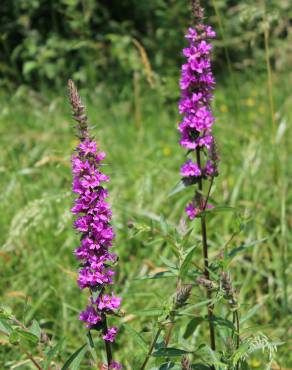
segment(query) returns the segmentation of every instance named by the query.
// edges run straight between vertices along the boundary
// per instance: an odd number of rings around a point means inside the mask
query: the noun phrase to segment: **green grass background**
[[[85,329],[78,319],[78,312],[86,305],[87,293],[79,290],[75,281],[78,265],[72,253],[78,242],[78,237],[72,229],[72,217],[70,211],[73,199],[71,192],[70,156],[76,144],[75,133],[65,90],[39,95],[23,87],[10,94],[1,93],[0,124],[0,184],[1,188],[0,241],[1,296],[3,304],[11,306],[16,317],[28,323],[35,317],[54,342],[64,339],[58,363],[62,365],[68,356],[85,342]],[[218,82],[214,104],[216,120],[215,134],[220,148],[220,173],[211,195],[218,203],[238,207],[245,221],[246,227],[230,244],[234,247],[243,242],[265,239],[236,257],[231,266],[232,276],[240,293],[241,316],[252,310],[243,327],[261,331],[280,343],[274,369],[292,367],[291,344],[291,286],[289,287],[289,265],[288,246],[291,241],[291,169],[291,108],[292,100],[288,75],[273,76],[273,94],[275,107],[276,125],[272,126],[266,75],[240,74],[236,76],[237,89],[225,81]],[[112,178],[109,185],[110,199],[114,213],[114,226],[117,234],[115,250],[120,258],[115,290],[123,297],[124,318],[116,323],[126,322],[139,331],[146,341],[150,342],[152,328],[155,318],[140,310],[163,307],[175,290],[175,283],[172,279],[152,280],[134,280],[138,277],[158,271],[163,265],[160,255],[175,261],[168,245],[159,241],[155,232],[134,235],[127,225],[130,220],[136,225],[152,226],[163,215],[169,224],[176,225],[185,217],[183,209],[190,196],[189,190],[171,197],[167,195],[179,180],[179,169],[184,159],[184,151],[178,144],[176,99],[165,101],[157,89],[152,89],[144,83],[138,97],[130,91],[126,94],[110,94],[110,87],[104,85],[89,93],[80,89],[90,117],[91,131],[107,155],[104,171]],[[234,231],[234,216],[229,213],[219,213],[209,219],[208,226],[211,259],[215,256]],[[126,369],[135,369],[141,350],[123,327],[114,346],[115,357],[123,363]],[[21,362],[24,358],[17,348],[10,345],[1,336],[0,369],[30,369],[30,364]],[[201,324],[193,338],[179,345],[193,347],[207,340],[207,325]],[[252,357],[251,364],[253,368],[263,369],[264,356],[259,352]],[[171,343],[175,345],[185,330],[186,322],[182,321],[177,327]],[[194,288],[192,298],[193,304],[202,299],[203,290]],[[199,229],[195,222],[192,240],[199,245]],[[92,369],[88,355],[80,368]],[[103,357],[102,344],[97,340],[98,356]],[[201,263],[199,247],[195,257],[196,263]]]

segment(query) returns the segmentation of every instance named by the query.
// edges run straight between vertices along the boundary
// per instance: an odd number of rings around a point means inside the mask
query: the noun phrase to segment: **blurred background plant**
[[[189,18],[190,5],[183,1],[165,0],[155,0],[142,2],[138,0],[98,0],[59,0],[55,1],[33,0],[4,0],[1,5],[0,16],[1,21],[0,64],[1,84],[12,88],[23,83],[38,89],[43,86],[63,88],[64,81],[71,77],[91,87],[104,80],[105,75],[109,79],[125,82],[134,71],[141,68],[143,61],[141,50],[147,50],[153,69],[160,75],[166,78],[178,75],[177,66],[180,59],[181,40]],[[232,67],[237,70],[251,68],[263,71],[265,55],[264,30],[269,29],[270,51],[273,66],[278,70],[283,70],[291,59],[291,2],[287,0],[268,0],[268,14],[264,0],[253,1],[211,0],[204,4],[210,16],[210,20],[217,29],[220,37],[217,43],[215,66],[219,71]],[[139,40],[141,48],[133,40]]]
[[[75,282],[77,266],[72,252],[78,241],[71,228],[70,155],[76,143],[72,141],[72,127],[66,95],[66,83],[68,76],[75,79],[88,107],[93,132],[108,155],[105,172],[111,176],[111,196],[115,217],[114,222],[117,233],[117,251],[120,257],[118,282],[124,301],[125,314],[119,340],[113,349],[126,369],[135,369],[140,365],[157,322],[175,289],[175,278],[145,279],[175,267],[177,258],[169,240],[165,240],[165,229],[183,228],[183,207],[190,194],[167,196],[178,181],[179,166],[183,159],[178,146],[176,102],[179,96],[178,80],[182,46],[186,45],[183,35],[190,21],[189,1],[159,0],[56,0],[2,0],[0,8],[0,138],[1,207],[0,220],[0,249],[1,293],[3,303],[12,308],[13,315],[6,307],[0,321],[0,369],[30,369],[27,353],[53,369],[61,367],[72,353],[79,349],[74,366],[81,369],[91,369],[91,363],[86,354],[81,364],[79,355],[91,351],[78,320],[76,316],[87,300],[81,297]],[[280,344],[271,364],[271,370],[292,368],[291,345],[291,288],[289,282],[291,267],[288,246],[291,241],[291,121],[292,117],[291,72],[291,2],[287,0],[207,0],[203,2],[208,19],[219,35],[215,44],[214,63],[217,82],[214,110],[218,122],[215,129],[222,157],[221,174],[214,190],[217,202],[240,207],[241,218],[214,213],[209,221],[211,257],[216,262],[218,252],[214,245],[223,245],[230,240],[230,247],[240,249],[232,261],[233,283],[240,296],[242,335],[254,335],[249,366],[253,369],[264,369],[261,347],[268,343],[265,335]],[[185,317],[175,327],[170,345],[192,350],[207,340],[207,327],[200,318],[189,326]],[[193,287],[190,305],[196,314],[202,309],[194,307],[200,287]],[[161,366],[161,357],[152,357],[149,363],[154,368]],[[197,230],[193,230],[188,248],[198,240]],[[29,353],[20,352],[18,345],[27,342]],[[42,342],[41,332],[46,333],[46,341]],[[201,256],[196,248],[193,257]]]

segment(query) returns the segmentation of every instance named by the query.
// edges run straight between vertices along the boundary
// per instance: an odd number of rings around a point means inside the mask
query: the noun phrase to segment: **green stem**
[[[109,367],[112,361],[112,353],[111,346],[109,341],[104,340],[106,353],[107,358],[107,362],[108,366]],[[107,324],[107,320],[106,315],[104,315],[103,320],[103,334],[105,335],[107,333],[108,329]]]
[[[239,314],[237,309],[234,313],[234,320],[236,324],[236,349],[238,350],[240,343],[240,331]],[[239,361],[236,365],[236,370],[239,370]]]
[[[210,195],[211,190],[214,182],[214,177],[212,177],[211,180],[207,194],[203,209],[204,210],[206,209],[207,205]]]
[[[24,352],[28,358],[35,366],[38,370],[43,370],[42,368],[34,358],[31,354],[25,351]]]
[[[236,343],[236,349],[238,349],[240,344],[240,330],[239,315],[238,310],[235,311],[236,328],[237,331],[236,336],[237,336]]]
[[[209,280],[209,265],[208,250],[207,235],[207,231],[205,215],[201,215],[201,223],[202,243],[203,247],[204,267],[204,274],[206,279]],[[215,330],[213,320],[213,315],[214,305],[208,304],[207,308],[208,312],[210,339],[211,348],[214,352],[216,349],[215,334]],[[198,166],[201,170],[201,165],[200,150],[198,147],[196,151],[197,161]],[[203,187],[202,179],[200,177],[198,184],[199,191],[202,193]],[[211,291],[207,289],[207,299],[211,301],[212,295]],[[211,187],[208,193],[210,193]],[[212,186],[212,181],[211,184]]]
[[[276,130],[275,110],[274,108],[273,89],[272,76],[272,72],[270,60],[269,36],[269,32],[268,25],[266,17],[266,9],[264,9],[264,19],[265,23],[264,30],[264,39],[265,51],[265,55],[267,74],[267,78],[268,92],[269,102],[270,112],[272,124],[272,143],[275,144]]]
[[[140,369],[140,370],[144,370],[149,360],[153,350],[161,333],[162,329],[163,328],[159,328],[157,331],[155,336],[152,342],[148,352],[144,361]]]

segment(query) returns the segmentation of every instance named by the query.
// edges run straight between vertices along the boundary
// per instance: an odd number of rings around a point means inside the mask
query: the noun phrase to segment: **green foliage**
[[[117,239],[115,250],[119,256],[117,290],[122,295],[124,315],[121,319],[111,318],[115,325],[121,320],[120,332],[114,348],[115,359],[122,362],[126,369],[138,369],[156,330],[161,327],[161,334],[149,362],[149,369],[180,369],[181,354],[187,353],[194,369],[204,370],[212,364],[218,369],[234,370],[238,363],[241,370],[263,368],[273,360],[272,366],[291,367],[292,360],[288,342],[290,291],[287,285],[289,229],[288,204],[291,197],[289,185],[292,170],[287,156],[291,139],[290,126],[291,116],[288,77],[279,73],[274,76],[274,95],[277,113],[276,141],[273,145],[269,108],[266,95],[266,76],[249,72],[243,75],[235,74],[235,79],[241,88],[236,91],[231,83],[219,84],[214,104],[215,113],[218,118],[216,129],[221,155],[220,173],[214,191],[218,203],[214,211],[206,212],[210,245],[210,274],[215,283],[212,300],[216,303],[216,329],[220,345],[216,354],[208,346],[207,299],[201,300],[204,289],[195,282],[202,269],[200,241],[197,225],[192,228],[182,220],[184,205],[191,195],[189,188],[167,197],[178,181],[179,165],[183,160],[177,141],[175,127],[177,116],[160,89],[153,89],[147,84],[140,90],[141,126],[137,126],[134,116],[137,99],[128,99],[132,80],[126,76],[128,93],[113,94],[103,84],[85,97],[92,120],[93,130],[102,149],[109,153],[104,171],[111,176],[110,190]],[[80,292],[75,282],[78,265],[72,253],[78,241],[71,229],[70,156],[75,144],[66,100],[49,94],[37,94],[23,87],[13,94],[1,94],[0,129],[2,143],[0,151],[1,190],[1,243],[0,260],[2,301],[13,308],[2,310],[0,318],[1,345],[0,352],[0,367],[4,369],[25,366],[30,370],[30,361],[24,350],[40,361],[44,369],[63,367],[70,359],[82,370],[93,368],[91,357],[96,363],[103,362],[104,344],[97,338],[86,336],[86,330],[78,320],[78,313],[88,302]],[[228,300],[220,280],[220,271],[230,268],[240,307],[240,347],[236,349],[236,331]],[[178,278],[185,284],[192,284],[192,293],[186,304],[177,310],[173,310]],[[165,334],[172,323],[174,327],[169,345],[165,348]],[[231,211],[219,205],[231,204]],[[16,316],[25,329],[13,321]],[[234,97],[238,102],[238,112],[234,107]]]
[[[86,346],[88,345],[86,344],[84,344],[67,359],[69,360],[67,360],[62,368],[62,370],[66,370],[69,369],[73,370],[77,370],[80,368],[80,364],[87,350]]]
[[[40,368],[43,365],[45,370],[49,369],[55,359],[55,357],[60,349],[61,341],[52,347],[52,343],[41,328],[39,323],[35,320],[32,321],[31,325],[27,326],[12,315],[10,307],[0,307],[0,334],[9,340],[6,341],[13,347],[17,348],[18,352],[24,354],[29,361]],[[69,363],[73,364],[73,360]],[[38,357],[36,360],[36,353]],[[79,367],[75,367],[76,370]]]
[[[58,0],[49,2],[41,0],[3,0],[1,4],[0,21],[0,73],[3,77],[2,84],[13,86],[25,83],[35,87],[54,86],[59,89],[69,77],[86,84],[90,87],[103,80],[105,75],[114,82],[118,78],[121,85],[136,71],[149,77],[151,67],[163,77],[163,88],[167,87],[168,95],[177,82],[172,76],[177,77],[177,67],[182,47],[183,33],[190,21],[190,1],[156,0],[144,2],[137,0],[116,1],[74,0]],[[291,39],[289,16],[289,0],[273,0],[268,2],[265,10],[262,0],[252,1],[211,0],[204,3],[208,17],[218,31],[218,40],[216,44],[216,67],[221,71],[231,69],[230,61],[235,69],[256,68],[263,71],[265,58],[264,43],[264,32],[268,29],[271,53],[275,67],[282,71],[289,62],[288,46]]]

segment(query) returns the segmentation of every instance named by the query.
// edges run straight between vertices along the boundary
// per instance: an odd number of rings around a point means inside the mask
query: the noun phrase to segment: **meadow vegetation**
[[[128,369],[138,369],[152,336],[153,330],[175,293],[176,279],[170,274],[158,279],[159,274],[174,268],[177,262],[176,229],[184,230],[184,207],[192,192],[187,188],[177,194],[173,191],[179,181],[179,168],[185,157],[178,145],[177,125],[179,121],[177,110],[179,68],[170,62],[166,73],[154,56],[156,46],[147,39],[153,55],[148,56],[142,44],[118,40],[112,35],[111,61],[120,71],[110,74],[90,88],[86,84],[90,79],[85,67],[78,70],[80,92],[88,109],[91,131],[107,155],[104,171],[111,179],[109,187],[114,227],[117,235],[115,251],[119,257],[115,290],[123,299],[123,317],[114,319],[121,330],[114,348],[115,357]],[[272,49],[272,71],[269,58],[265,61],[266,49],[263,44],[252,58],[253,63],[242,66],[238,60],[228,60],[228,49],[220,38],[217,47],[215,76],[217,85],[213,108],[217,121],[214,129],[221,157],[220,172],[212,191],[211,198],[216,204],[235,208],[212,213],[207,217],[210,246],[210,260],[217,261],[227,242],[234,255],[230,266],[234,285],[239,293],[241,336],[253,334],[268,342],[265,354],[256,348],[249,361],[250,369],[264,369],[270,351],[275,351],[270,369],[288,369],[292,367],[291,342],[291,289],[289,285],[291,229],[291,144],[292,98],[288,70],[283,65],[276,68],[273,57],[278,54]],[[40,75],[46,71],[36,64],[25,67],[24,81],[14,84],[10,75],[4,80],[0,100],[0,117],[1,227],[0,242],[1,294],[4,311],[2,318],[10,312],[26,326],[35,325],[35,332],[42,328],[41,344],[31,350],[36,360],[51,357],[51,369],[60,369],[71,354],[86,343],[86,332],[77,315],[87,302],[87,298],[76,285],[78,264],[73,254],[79,238],[72,230],[72,206],[70,158],[76,143],[66,89],[67,72],[59,75],[54,88],[50,88],[50,77]],[[207,323],[199,319],[189,327],[190,314],[197,316],[206,308],[197,304],[204,292],[201,287],[195,286],[189,301],[191,311],[177,320],[170,345],[192,351],[209,338]],[[0,369],[28,369],[35,368],[23,350],[5,335],[0,335]],[[199,226],[195,225],[184,248],[200,245]],[[222,342],[227,340],[228,323],[218,320]],[[193,267],[201,264],[201,249],[196,247],[192,260]],[[89,369],[94,367],[86,355],[76,369]],[[182,25],[183,11],[174,38],[178,44],[177,34],[185,30],[187,21]],[[124,71],[126,48],[131,50],[130,68]],[[37,75],[40,82],[34,86],[29,76],[34,68],[38,69]],[[98,357],[103,356],[103,344],[96,340],[95,346]],[[154,356],[149,364],[155,369],[160,360]],[[163,58],[172,58],[168,49],[162,51]],[[228,318],[225,309],[220,307],[220,317]],[[248,60],[246,50],[241,50],[245,57],[238,57],[241,61]],[[217,20],[214,8],[209,3],[209,11]],[[1,320],[0,332],[8,331]],[[120,43],[125,46],[120,50],[114,49]],[[180,49],[184,42],[182,36],[179,40]],[[121,79],[114,84],[117,73]],[[232,51],[237,45],[231,42]],[[227,31],[233,27],[228,22]],[[46,352],[48,347],[55,351]]]

